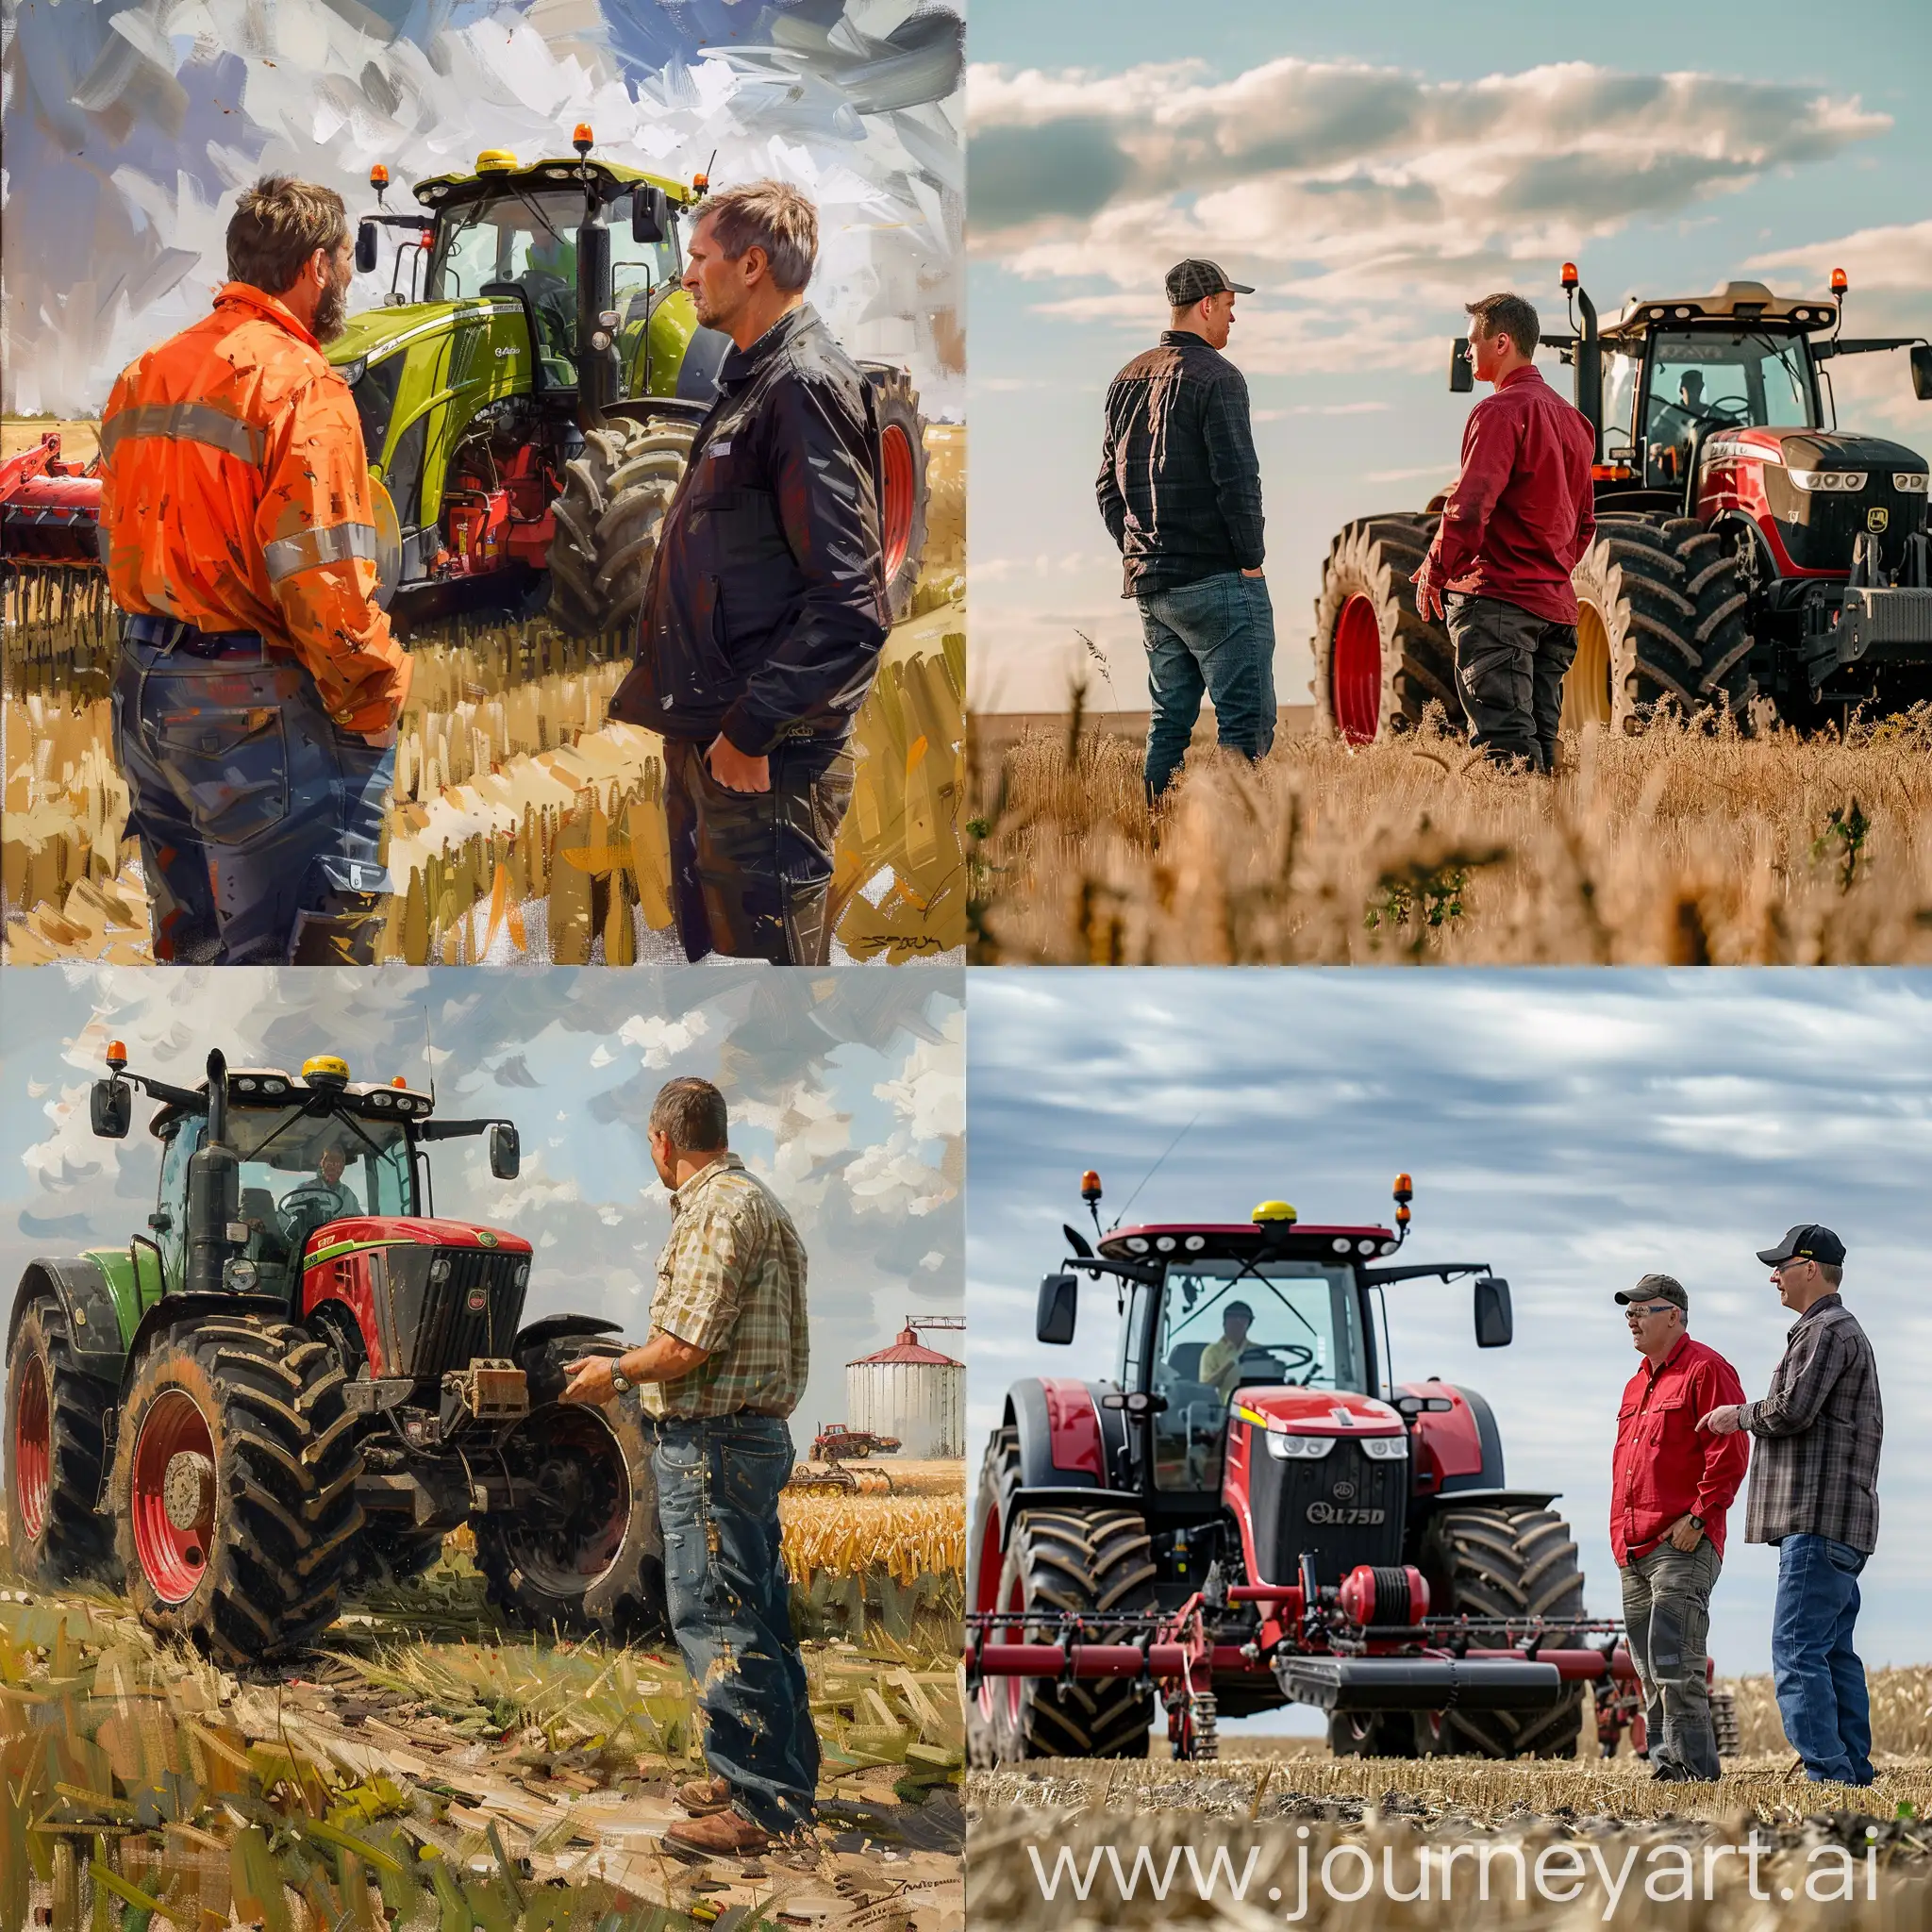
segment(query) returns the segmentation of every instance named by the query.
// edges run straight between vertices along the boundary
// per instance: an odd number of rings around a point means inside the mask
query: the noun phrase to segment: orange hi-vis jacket
[[[408,696],[412,667],[376,602],[376,532],[361,427],[348,387],[331,367],[315,338],[274,294],[233,281],[218,291],[212,314],[138,358],[117,379],[100,431],[104,556],[112,595],[124,609],[180,620],[210,632],[252,631],[294,654],[314,677],[328,713],[344,730],[376,734],[393,724]]]

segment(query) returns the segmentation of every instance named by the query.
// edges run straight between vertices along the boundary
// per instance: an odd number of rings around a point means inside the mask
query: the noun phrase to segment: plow
[[[1287,1202],[1263,1202],[1246,1224],[1191,1221],[1101,1230],[1099,1175],[1082,1177],[1098,1241],[1064,1225],[1070,1258],[1040,1283],[1036,1335],[1044,1344],[1073,1341],[1082,1279],[1111,1285],[1123,1321],[1117,1374],[1105,1381],[1041,1377],[1015,1383],[987,1449],[972,1525],[964,1657],[970,1744],[976,1762],[1144,1756],[1158,1697],[1174,1757],[1212,1759],[1221,1721],[1301,1704],[1324,1714],[1330,1749],[1344,1757],[1576,1757],[1590,1696],[1599,1750],[1647,1749],[1641,1691],[1621,1622],[1587,1616],[1576,1547],[1551,1491],[1507,1482],[1501,1429],[1479,1391],[1442,1381],[1397,1382],[1391,1365],[1388,1292],[1418,1280],[1472,1277],[1476,1345],[1507,1346],[1514,1337],[1509,1284],[1482,1262],[1394,1263],[1410,1226],[1411,1177],[1396,1177],[1394,1225],[1305,1225]],[[1719,1753],[1738,1751],[1737,1718],[1728,1695],[1710,1695]]]

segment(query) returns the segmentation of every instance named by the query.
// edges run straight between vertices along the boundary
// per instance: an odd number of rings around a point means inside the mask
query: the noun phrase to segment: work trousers
[[[1469,741],[1494,763],[1507,765],[1521,758],[1541,773],[1554,772],[1564,677],[1576,655],[1576,626],[1546,620],[1501,599],[1453,592],[1444,597],[1445,620],[1454,649],[1456,681],[1468,723]]]
[[[1774,1686],[1787,1740],[1805,1761],[1807,1779],[1861,1785],[1873,1783],[1869,1691],[1862,1663],[1852,1645],[1860,1604],[1859,1576],[1868,1558],[1851,1545],[1809,1533],[1787,1535],[1779,1542],[1779,1570],[1772,1632]]]
[[[1723,1565],[1707,1536],[1691,1552],[1680,1552],[1667,1539],[1643,1556],[1632,1556],[1621,1573],[1627,1643],[1644,1698],[1648,1752],[1653,1767],[1667,1766],[1699,1779],[1715,1779],[1721,1772],[1709,1706],[1707,1674],[1709,1597]]]
[[[1158,802],[1183,762],[1205,695],[1213,701],[1220,746],[1256,760],[1272,747],[1277,719],[1274,673],[1274,635],[1272,605],[1265,578],[1234,571],[1141,595],[1138,600],[1147,655],[1151,717],[1144,774],[1149,803]]]

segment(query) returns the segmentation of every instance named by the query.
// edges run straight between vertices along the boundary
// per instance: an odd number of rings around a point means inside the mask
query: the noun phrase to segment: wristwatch
[[[1693,1512],[1688,1515],[1688,1519],[1691,1525],[1701,1532],[1705,1529],[1705,1520],[1699,1515]]]
[[[621,1394],[628,1391],[635,1386],[631,1379],[614,1362],[611,1373],[611,1385],[614,1392]]]

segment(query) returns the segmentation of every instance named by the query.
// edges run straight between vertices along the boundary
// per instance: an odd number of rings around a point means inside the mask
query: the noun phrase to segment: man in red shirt
[[[1449,492],[1431,550],[1414,577],[1422,616],[1441,615],[1450,633],[1471,741],[1500,766],[1524,759],[1542,774],[1553,772],[1564,675],[1575,656],[1577,607],[1570,574],[1595,535],[1591,477],[1596,438],[1586,417],[1551,389],[1532,364],[1541,325],[1534,307],[1517,295],[1502,293],[1465,306],[1473,318],[1469,352],[1476,379],[1494,384],[1495,393],[1474,406],[1465,425],[1459,475]]]
[[[1709,1597],[1721,1569],[1727,1509],[1742,1482],[1748,1458],[1742,1433],[1719,1437],[1696,1428],[1711,1407],[1740,1400],[1742,1383],[1727,1360],[1688,1335],[1688,1294],[1678,1280],[1649,1273],[1614,1299],[1624,1307],[1634,1346],[1645,1359],[1623,1392],[1614,1455],[1610,1526],[1613,1552],[1621,1573],[1627,1641],[1644,1695],[1648,1750],[1655,1778],[1673,1781],[1716,1779],[1720,1774],[1706,1679]]]

